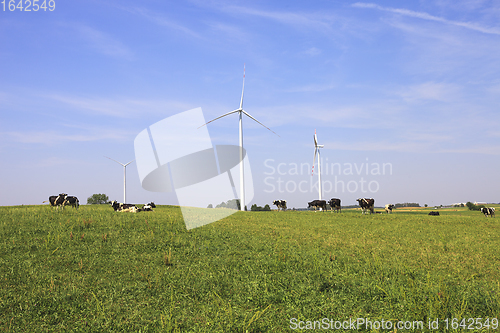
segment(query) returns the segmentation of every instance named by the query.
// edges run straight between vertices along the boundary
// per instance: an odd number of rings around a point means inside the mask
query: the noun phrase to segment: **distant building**
[[[485,205],[488,203],[484,202],[479,202],[475,201],[474,204],[475,205]]]

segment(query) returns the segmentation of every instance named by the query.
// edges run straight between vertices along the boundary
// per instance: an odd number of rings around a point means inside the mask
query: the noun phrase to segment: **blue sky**
[[[339,197],[345,205],[354,204],[357,197],[374,197],[377,205],[409,201],[432,205],[471,201],[498,202],[500,139],[500,24],[500,4],[496,1],[467,0],[358,2],[354,1],[88,1],[56,1],[55,11],[0,11],[0,205],[40,204],[51,195],[63,192],[78,196],[81,202],[94,193],[105,193],[112,199],[123,200],[122,167],[104,156],[126,163],[135,158],[133,140],[142,130],[166,117],[201,106],[207,121],[239,107],[244,63],[246,67],[244,110],[278,133],[278,137],[247,118],[244,122],[245,147],[248,151],[255,188],[254,204],[263,205],[275,199],[287,199],[289,207],[303,207],[319,195],[309,184],[318,180],[307,171],[313,163],[313,133],[317,130],[324,170],[324,198]],[[177,204],[175,193],[152,193],[142,189],[134,162],[127,169],[127,202]],[[213,144],[238,144],[236,114],[207,125]]]

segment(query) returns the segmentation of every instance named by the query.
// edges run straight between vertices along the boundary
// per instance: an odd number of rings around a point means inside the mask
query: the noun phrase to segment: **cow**
[[[359,198],[355,200],[358,201],[359,206],[362,208],[362,214],[366,214],[366,211],[369,210],[370,212],[370,214],[374,214],[374,199],[372,198]]]
[[[485,207],[481,208],[481,212],[485,215],[485,217],[491,216],[489,217],[494,217],[495,215],[495,208],[492,207],[488,208]]]
[[[57,210],[59,207],[63,207],[63,205],[67,196],[69,196],[65,193],[61,193],[57,196],[49,196],[49,200],[47,201],[43,201],[43,203],[49,202],[51,207],[55,207]]]
[[[326,209],[326,201],[324,200],[313,200],[313,201],[308,203],[308,208],[309,208],[313,207],[316,212],[316,208],[321,208],[323,211],[323,213]]]
[[[66,197],[62,205],[63,207],[67,205],[69,205],[73,207],[74,208],[78,209],[79,207],[79,201],[77,197],[73,196],[66,196]]]
[[[341,200],[337,198],[333,198],[327,202],[330,206],[332,212],[335,208],[335,212],[341,212]]]
[[[276,205],[277,206],[277,210],[279,211],[281,207],[281,210],[285,210],[287,209],[286,200],[275,200],[274,202],[273,200],[273,205]]]
[[[385,207],[386,214],[387,212],[388,214],[392,213],[392,211],[394,207],[394,205],[392,204],[386,204]]]
[[[156,204],[155,206],[154,202],[149,202],[151,203],[146,204],[140,209],[138,210],[141,211],[153,211],[153,208],[156,208]]]
[[[428,215],[433,216],[438,216],[441,214],[438,212],[431,211]]]
[[[132,204],[119,203],[115,200],[111,202],[111,206],[113,207],[114,211],[121,212],[128,212],[135,213],[140,211],[136,205]]]

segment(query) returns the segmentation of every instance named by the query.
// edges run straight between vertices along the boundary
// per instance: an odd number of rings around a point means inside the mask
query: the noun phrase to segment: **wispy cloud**
[[[42,97],[65,104],[74,108],[92,112],[96,114],[105,115],[122,118],[135,118],[141,115],[148,114],[163,113],[167,110],[184,110],[191,107],[185,103],[170,101],[148,100],[133,99],[120,97],[112,98],[90,97],[84,97],[54,93],[42,95]]]
[[[42,144],[49,145],[74,142],[85,142],[105,140],[110,140],[123,141],[131,135],[121,130],[115,130],[107,128],[109,129],[93,132],[75,134],[61,133],[61,131],[14,131],[4,132],[3,135],[10,141],[26,144]]]
[[[332,16],[324,17],[313,14],[289,12],[260,10],[247,7],[237,6],[229,6],[224,8],[224,10],[232,14],[241,14],[262,17],[288,25],[293,26],[298,29],[307,28],[312,28],[316,30],[320,30],[325,33],[332,32],[332,26],[330,21],[334,18]]]
[[[303,52],[305,54],[311,56],[316,56],[321,54],[322,52],[321,50],[315,47],[312,47],[307,50]]]
[[[108,34],[86,25],[80,24],[76,24],[75,28],[83,39],[94,49],[99,52],[108,56],[120,58],[124,58],[130,60],[133,56],[133,52],[121,42],[115,38]]]
[[[425,20],[438,22],[449,25],[456,26],[479,32],[483,33],[488,34],[500,35],[500,28],[494,27],[486,27],[476,23],[472,22],[463,22],[459,21],[449,20],[445,18],[436,16],[423,12],[419,12],[405,9],[386,7],[371,3],[363,3],[359,2],[351,5],[356,8],[362,8],[375,9],[388,12],[410,17],[417,18]]]
[[[308,85],[296,87],[285,90],[285,92],[295,93],[296,92],[322,92],[332,90],[336,88],[336,85],[332,84],[310,84],[312,85]]]
[[[460,97],[461,89],[458,85],[454,84],[441,83],[431,82],[427,82],[419,84],[408,86],[403,88],[395,93],[403,98],[406,102],[410,102],[430,100],[445,102],[456,102]]]
[[[165,27],[172,30],[177,31],[185,35],[196,38],[202,38],[199,34],[193,30],[177,22],[173,19],[168,17],[143,8],[134,8],[120,7],[121,9],[134,14],[139,15],[143,17],[149,21],[160,26]]]

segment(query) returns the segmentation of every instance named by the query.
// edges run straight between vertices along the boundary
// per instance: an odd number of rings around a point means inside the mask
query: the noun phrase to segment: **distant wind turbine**
[[[245,207],[244,177],[243,148],[243,136],[242,115],[244,114],[270,131],[279,136],[279,135],[264,125],[249,114],[243,110],[244,82],[245,84],[245,64],[244,66],[243,85],[240,103],[240,107],[237,109],[222,115],[206,123],[199,127],[202,127],[216,120],[231,114],[235,113],[239,113],[239,135],[240,157],[240,210],[243,211]]]
[[[324,147],[324,145],[318,145],[317,134],[316,136],[316,131],[315,129],[314,140],[315,150],[314,154],[312,172],[312,176],[314,172],[314,165],[316,158],[316,154],[318,157],[318,169],[319,187],[319,200],[322,200],[321,176],[320,161],[320,153],[319,149]]]
[[[133,160],[125,164],[122,163],[110,158],[106,156],[103,156],[111,160],[116,162],[124,167],[124,196],[123,203],[126,203],[126,167],[135,160]]]

